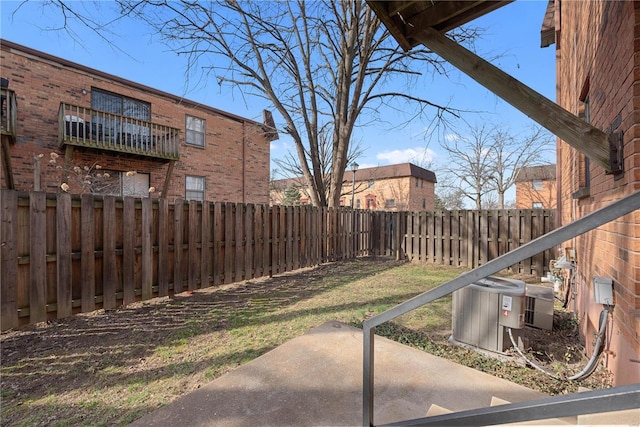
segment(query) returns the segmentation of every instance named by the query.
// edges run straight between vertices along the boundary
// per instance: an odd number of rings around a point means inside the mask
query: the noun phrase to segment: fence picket
[[[301,238],[300,215],[300,207],[294,206],[291,210],[293,217],[293,224],[291,232],[292,246],[293,250],[291,258],[292,258],[292,269],[295,270],[300,268],[300,247],[302,239]]]
[[[233,229],[234,221],[234,203],[224,203],[224,242],[223,246],[224,262],[224,284],[231,283],[233,280],[233,253],[232,246],[233,248],[234,228]]]
[[[123,228],[125,231],[123,234],[123,257],[122,266],[123,288],[123,304],[128,304],[135,301],[135,273],[134,269],[136,256],[135,249],[135,235],[134,231],[136,226],[135,209],[135,199],[131,197],[125,197],[123,205]]]
[[[47,317],[46,272],[46,204],[45,193],[35,192],[30,195],[30,255],[29,259],[30,269],[30,287],[29,291],[30,311],[30,321],[33,323],[45,321]]]
[[[0,195],[0,211],[1,219],[0,231],[2,235],[2,245],[0,245],[0,282],[2,282],[2,286],[0,286],[0,321],[3,330],[17,327],[19,325],[17,292],[18,294],[18,235],[17,231],[18,223],[17,219],[18,213],[18,199],[16,191],[1,190]]]
[[[273,275],[278,273],[279,248],[278,250],[279,225],[278,216],[279,216],[280,206],[274,206],[270,208],[271,237],[271,263],[269,273],[269,277],[273,276]]]
[[[95,256],[96,241],[95,236],[95,216],[94,197],[90,194],[86,194],[81,197],[81,276],[82,283],[81,288],[81,312],[90,312],[95,310],[96,279]]]
[[[158,202],[158,264],[158,296],[165,296],[169,295],[169,271],[168,267],[169,263],[169,207],[167,199],[159,199]]]
[[[142,235],[141,278],[141,296],[143,300],[151,299],[153,296],[153,284],[152,233],[153,207],[151,198],[142,198],[142,216],[141,220],[142,224]]]
[[[187,205],[188,209],[187,226],[188,231],[187,236],[187,289],[190,291],[197,289],[197,285],[199,266],[198,236],[199,232],[200,221],[198,219],[198,202],[195,200],[190,200]]]
[[[460,265],[460,218],[459,211],[454,210],[449,212],[451,225],[451,265],[457,267]]]
[[[104,309],[116,309],[116,293],[118,276],[117,274],[116,251],[116,201],[114,196],[105,196],[103,200],[103,261],[102,265],[103,279],[103,287],[102,292]]]
[[[212,273],[214,286],[223,283],[224,262],[223,249],[222,247],[224,235],[223,222],[223,204],[217,201],[214,205],[213,228],[213,268]]]
[[[174,233],[173,238],[173,261],[174,259],[173,268],[174,266],[173,275],[173,292],[176,294],[183,292],[182,257],[183,259],[183,229],[184,201],[179,199],[175,201],[174,208],[174,225],[173,229]]]
[[[235,218],[235,225],[234,227],[235,231],[233,243],[235,249],[235,253],[234,257],[235,259],[233,279],[236,282],[245,279],[244,272],[244,247],[245,243],[244,224],[245,206],[236,202],[234,205]]]
[[[202,203],[202,208],[201,227],[202,231],[200,236],[201,242],[200,280],[199,288],[205,288],[210,286],[210,268],[212,264],[211,261],[211,233],[212,229],[211,224],[211,204],[206,201]]]
[[[72,255],[71,232],[71,196],[66,193],[58,193],[56,201],[56,260],[57,282],[57,299],[56,297],[57,309],[56,316],[59,318],[67,317],[72,315]]]
[[[255,250],[254,243],[255,245],[255,231],[253,227],[254,219],[254,208],[253,204],[245,204],[244,229],[244,238],[245,242],[244,247],[244,279],[247,280],[255,277],[254,274],[254,265],[253,254]]]
[[[262,254],[263,252],[262,261],[262,268],[259,276],[268,276],[271,269],[271,251],[270,236],[272,236],[271,225],[269,218],[270,218],[270,211],[269,207],[265,205],[261,205],[261,218],[260,216],[261,227],[257,229],[262,231]]]
[[[531,210],[525,210],[523,217],[523,225],[521,229],[521,238],[523,243],[531,240],[532,234],[532,214]],[[532,258],[528,258],[522,261],[523,267],[523,272],[526,274],[530,274],[532,270]]]

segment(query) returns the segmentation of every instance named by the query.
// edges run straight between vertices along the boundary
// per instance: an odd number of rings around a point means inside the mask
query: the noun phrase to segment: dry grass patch
[[[108,312],[101,311],[4,333],[0,336],[1,354],[1,373],[2,425],[31,426],[124,425],[162,406],[326,321],[335,320],[357,326],[365,319],[457,276],[462,270],[399,262],[383,258],[363,258],[355,260],[333,263],[278,276],[181,294],[172,299],[159,298]],[[443,298],[398,320],[379,331],[397,340],[452,358],[461,349],[445,347],[451,325],[450,298]],[[540,376],[535,371],[522,367],[521,376]],[[423,344],[431,341],[437,346]]]

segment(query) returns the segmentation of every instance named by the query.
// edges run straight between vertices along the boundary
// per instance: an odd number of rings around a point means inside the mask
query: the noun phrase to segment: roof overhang
[[[590,124],[568,111],[449,38],[444,34],[449,30],[465,24],[472,20],[512,2],[510,1],[440,1],[436,0],[420,1],[389,1],[367,0],[367,4],[371,7],[377,16],[403,49],[407,51],[418,45],[423,45],[519,110],[604,168],[606,172],[620,177],[623,170],[622,147],[623,142],[622,133],[608,134]],[[549,5],[546,12],[549,19],[553,16],[552,9]]]
[[[403,49],[408,50],[422,43],[414,38],[415,32],[428,27],[443,33],[463,25],[475,19],[511,2],[513,0],[501,1],[488,1],[484,0],[468,1],[446,1],[440,0],[424,1],[389,1],[367,0],[368,5],[373,9],[376,14]]]

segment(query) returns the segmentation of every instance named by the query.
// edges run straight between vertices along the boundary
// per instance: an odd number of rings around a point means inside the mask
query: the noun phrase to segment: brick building
[[[351,206],[352,195],[355,209],[363,209],[393,211],[414,211],[433,210],[435,206],[435,189],[436,177],[433,172],[410,163],[357,169],[355,173],[351,170],[345,171],[345,179],[342,189],[341,206]],[[298,188],[301,196],[300,202],[307,205],[311,199],[305,191],[306,185],[301,177],[289,179],[277,180],[272,183],[271,200],[272,204],[281,204],[284,198],[284,191],[291,186]]]
[[[57,193],[61,186],[74,193],[88,192],[100,194],[128,195],[188,199],[258,203],[268,203],[270,141],[278,137],[273,128],[244,118],[56,57],[1,39],[2,113],[2,187],[28,191],[35,189]]]
[[[557,63],[557,103],[605,132],[613,143],[611,154],[622,153],[620,157],[614,159],[622,168],[609,174],[600,164],[560,139],[557,146],[558,198],[558,216],[562,224],[566,224],[614,201],[637,191],[640,187],[640,21],[640,2],[610,1],[564,2],[557,0],[550,3],[546,21],[547,39],[543,38],[543,46],[555,43]],[[612,279],[615,308],[609,318],[604,363],[614,375],[614,384],[640,383],[640,237],[640,212],[633,213],[565,243],[577,260],[576,278],[577,292],[575,309],[579,317],[581,331],[590,353],[593,345],[593,337],[599,326],[599,316],[603,306],[594,300],[594,277],[601,276]]]
[[[556,209],[557,188],[556,183],[556,164],[549,165],[542,165],[519,168],[516,172],[515,184],[516,188],[516,209]]]

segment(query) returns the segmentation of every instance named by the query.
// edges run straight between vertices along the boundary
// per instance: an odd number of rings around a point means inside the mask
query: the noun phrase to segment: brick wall
[[[61,102],[90,108],[92,87],[151,103],[151,122],[181,129],[180,158],[175,165],[166,197],[170,199],[185,198],[185,175],[205,176],[206,180],[206,199],[213,201],[226,201],[256,203],[268,203],[270,148],[269,141],[259,124],[150,88],[35,51],[3,42],[0,60],[2,77],[9,78],[11,87],[16,93],[18,101],[18,142],[11,146],[11,160],[16,188],[20,190],[32,190],[34,185],[34,157],[42,154],[42,188],[48,191],[57,191],[61,181],[61,172],[47,163],[51,152],[64,156],[63,150],[58,147],[58,112]],[[133,170],[150,174],[150,185],[161,191],[164,185],[170,163],[124,154],[85,151],[75,148],[71,164],[84,166],[98,163],[112,170],[127,171]],[[206,119],[206,141],[204,149],[184,144],[185,114]],[[0,185],[7,187],[3,176]]]
[[[547,209],[555,209],[557,204],[556,199],[557,187],[555,179],[553,180],[543,180],[541,189],[537,190],[532,187],[532,181],[516,182],[516,209],[533,209],[533,202],[542,203],[542,208]]]
[[[373,187],[369,187],[369,182],[356,182],[355,195],[354,199],[357,207],[360,200],[360,208],[367,209],[367,199],[375,198],[375,210],[406,211],[422,211],[435,209],[435,183],[412,176],[406,176],[404,177],[398,177],[373,180]],[[345,201],[344,206],[350,206],[351,182],[344,185],[342,191]],[[386,206],[386,200],[394,200],[394,206]],[[416,187],[416,180],[419,182]]]
[[[558,103],[576,115],[583,114],[587,99],[590,123],[607,132],[624,132],[624,174],[616,179],[591,162],[589,169],[591,183],[587,186],[583,155],[560,140],[557,149],[560,221],[565,224],[626,195],[637,191],[640,187],[640,3],[599,1],[579,2],[556,2]],[[602,306],[594,302],[592,276],[607,276],[614,280],[615,310],[609,325],[605,363],[614,375],[616,385],[640,382],[640,309],[640,213],[636,212],[563,244],[575,248],[578,265],[577,277],[578,293],[575,306],[581,322],[581,332],[590,351]]]

